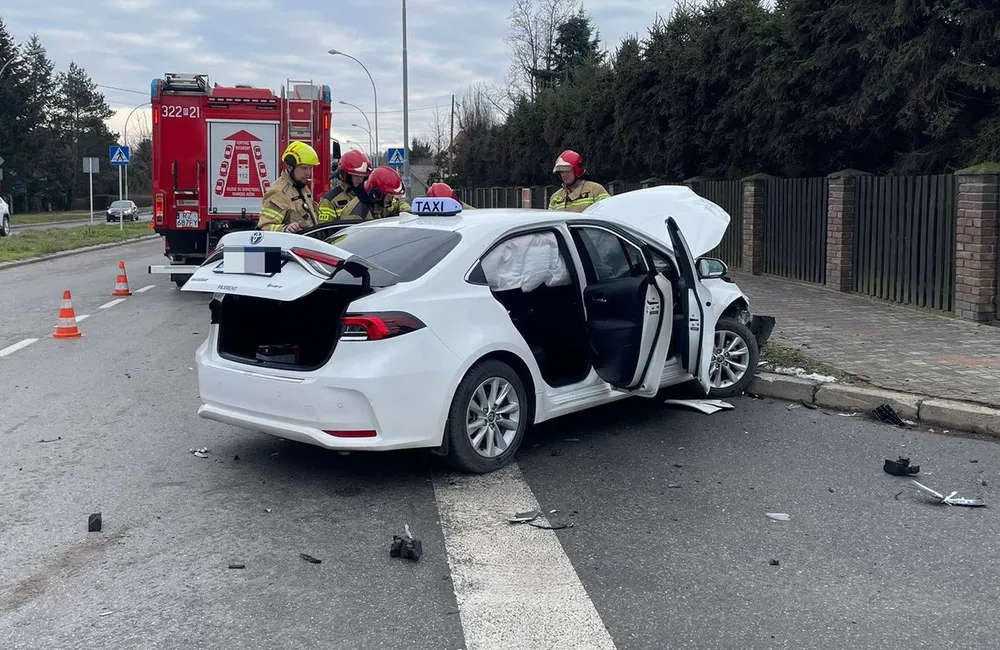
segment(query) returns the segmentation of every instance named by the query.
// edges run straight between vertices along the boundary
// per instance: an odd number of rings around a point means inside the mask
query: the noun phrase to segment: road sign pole
[[[94,218],[93,195],[93,170],[92,167],[88,174],[89,178],[89,184],[90,206],[90,225],[93,226],[94,224]]]
[[[128,181],[128,165],[126,165],[124,171],[124,198],[127,200],[129,196]]]
[[[122,166],[118,166],[119,196],[119,201],[123,200],[122,199]],[[119,218],[120,224],[120,230],[123,231],[124,217],[123,211]]]

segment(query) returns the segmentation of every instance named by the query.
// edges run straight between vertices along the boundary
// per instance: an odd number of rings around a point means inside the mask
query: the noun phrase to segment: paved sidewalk
[[[776,345],[796,349],[813,359],[861,378],[879,387],[953,399],[974,401],[1000,407],[1000,327],[982,325],[887,304],[861,296],[776,278],[733,272],[732,277],[749,296],[754,313],[774,316],[777,322],[770,341]]]

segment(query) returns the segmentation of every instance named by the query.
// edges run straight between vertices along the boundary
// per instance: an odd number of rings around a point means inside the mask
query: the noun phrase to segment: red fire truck
[[[182,286],[222,236],[231,231],[255,229],[264,194],[280,175],[279,155],[291,140],[300,140],[315,147],[321,163],[313,172],[312,191],[316,199],[328,190],[331,167],[340,159],[340,145],[330,137],[331,91],[328,85],[316,86],[310,81],[286,81],[279,97],[270,90],[240,85],[228,87],[210,84],[208,75],[170,73],[151,82],[153,229],[164,239],[164,254],[170,261],[170,265],[148,267],[151,274],[169,274],[177,286]]]

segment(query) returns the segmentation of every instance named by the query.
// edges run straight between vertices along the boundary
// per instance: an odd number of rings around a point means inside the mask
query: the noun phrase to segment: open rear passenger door
[[[615,388],[636,395],[651,397],[657,394],[671,338],[673,304],[670,282],[656,271],[648,250],[627,238],[601,225],[586,223],[570,223],[570,227],[576,249],[584,266],[585,280],[583,295],[593,368],[601,378]]]
[[[679,269],[681,286],[679,291],[686,332],[676,332],[680,338],[681,361],[684,368],[695,378],[707,395],[711,387],[710,378],[710,368],[712,356],[714,352],[714,335],[716,324],[713,310],[709,309],[712,297],[710,290],[701,283],[698,276],[695,259],[676,221],[671,217],[667,217],[666,226]]]

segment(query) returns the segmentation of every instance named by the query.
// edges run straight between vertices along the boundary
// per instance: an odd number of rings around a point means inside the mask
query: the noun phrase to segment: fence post
[[[525,209],[532,209],[532,192],[531,188],[526,187],[521,189],[521,207]]]
[[[828,204],[827,208],[826,287],[845,292],[854,290],[854,236],[858,212],[857,193],[858,177],[869,173],[854,169],[845,169],[828,175],[829,183]]]
[[[773,177],[767,174],[755,174],[742,179],[743,189],[743,217],[742,268],[754,275],[760,275],[763,271],[763,245],[765,186],[765,180]]]
[[[956,255],[955,286],[955,313],[960,318],[981,322],[994,320],[998,314],[996,305],[998,276],[997,262],[998,228],[998,194],[1000,190],[1000,165],[993,163],[984,163],[955,172],[957,189]]]

